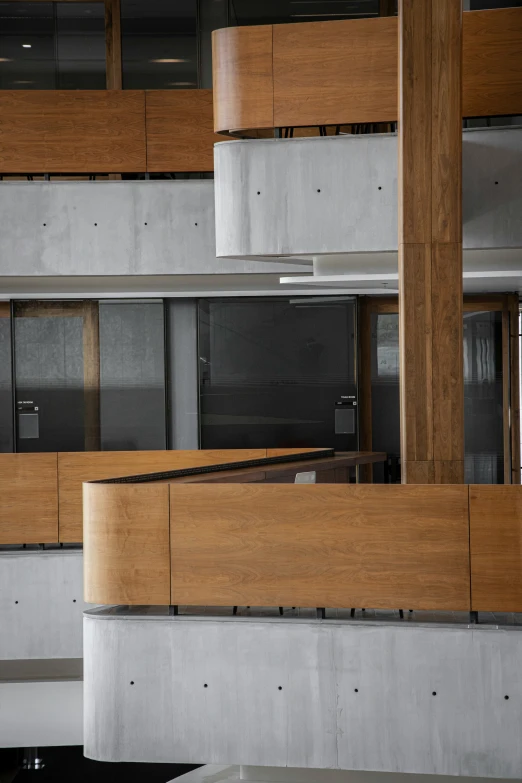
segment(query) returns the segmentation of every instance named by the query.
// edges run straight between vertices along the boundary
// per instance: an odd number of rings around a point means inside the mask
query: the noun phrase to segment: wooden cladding
[[[399,0],[400,45],[399,102],[399,254],[401,439],[402,482],[415,484],[462,483],[464,478],[464,435],[462,265],[462,0]]]
[[[428,488],[424,487],[341,485],[263,485],[232,484],[218,486],[170,485],[172,584],[171,604],[330,607],[370,606],[374,608],[403,607],[422,609],[469,609],[467,487]]]
[[[398,17],[381,18],[227,28],[213,32],[214,74],[214,127],[217,132],[243,129],[390,122],[398,119]],[[522,7],[465,12],[463,16],[463,117],[522,114],[522,70],[519,65],[522,48]]]
[[[212,107],[212,90],[166,90],[152,91],[115,89],[103,91],[0,91],[0,173],[116,173],[213,171],[213,144],[217,139],[213,132]]]
[[[45,454],[0,454],[0,544],[51,543],[58,541],[58,498],[57,475],[57,453],[47,453]]]

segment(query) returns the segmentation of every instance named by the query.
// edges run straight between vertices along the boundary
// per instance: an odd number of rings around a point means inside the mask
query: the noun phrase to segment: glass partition
[[[356,393],[355,358],[355,303],[347,298],[312,297],[300,299],[274,297],[269,299],[247,298],[199,301],[199,350],[200,372],[201,448],[298,447],[335,447],[338,451],[357,449],[357,435],[348,433],[336,411],[337,403]]]
[[[105,89],[105,37],[104,4],[100,2],[1,2],[0,7],[0,89]]]

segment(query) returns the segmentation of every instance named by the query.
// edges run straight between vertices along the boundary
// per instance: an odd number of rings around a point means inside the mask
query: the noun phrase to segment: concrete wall
[[[83,698],[83,684],[81,680],[71,681],[26,682],[0,683],[0,748],[82,745],[83,740],[82,710]]]
[[[0,233],[0,276],[95,276],[199,274],[224,274],[274,271],[274,267],[257,262],[227,261],[216,260],[215,246],[214,187],[213,180],[174,181],[52,182],[0,183],[0,211],[2,215],[2,229]]]
[[[426,625],[239,618],[141,617],[89,612],[84,619],[85,755],[103,761],[181,762],[364,770],[519,779],[522,766],[522,748],[519,735],[522,716],[522,682],[518,673],[522,649],[522,629],[452,625]]]
[[[339,137],[221,142],[215,146],[216,244],[218,256],[254,257],[258,256],[396,251],[398,243],[397,226],[397,137],[393,135],[337,136]],[[463,132],[463,182],[464,248],[522,247],[522,222],[518,218],[522,209],[522,127],[501,129],[474,129]]]
[[[42,552],[5,552],[0,555],[0,660],[44,659],[49,658],[69,659],[82,657],[82,612],[88,605],[83,602],[83,552],[74,551]]]

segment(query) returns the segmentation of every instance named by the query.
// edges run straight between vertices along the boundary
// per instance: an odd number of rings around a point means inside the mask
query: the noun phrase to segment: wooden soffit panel
[[[171,485],[171,603],[203,605],[316,606],[344,607],[361,606],[448,610],[470,609],[469,570],[468,494],[467,486],[314,485],[260,484]]]
[[[368,19],[285,24],[269,26],[227,28],[213,33],[214,71],[214,126],[217,131],[262,128],[389,122],[398,119],[398,35],[397,16]],[[463,117],[510,115],[522,114],[522,70],[520,63],[522,48],[522,7],[463,13]]]
[[[470,544],[472,591],[472,609],[476,611],[522,612],[522,487],[514,485],[470,485]]]
[[[98,90],[58,91],[9,91],[0,91],[0,169],[1,173],[49,172],[54,173],[141,172],[146,170],[145,113],[145,97],[143,91]]]
[[[147,172],[205,172],[214,170],[213,144],[224,139],[213,132],[213,113],[212,90],[168,90],[146,91]]]
[[[58,543],[57,453],[35,454],[20,454],[0,454],[0,544],[47,543]]]

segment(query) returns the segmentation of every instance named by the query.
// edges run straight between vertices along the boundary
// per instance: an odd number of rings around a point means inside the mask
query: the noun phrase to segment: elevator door
[[[78,451],[99,449],[100,440],[99,397],[99,336],[97,303],[87,302],[17,302],[14,308],[16,440],[18,452]]]

